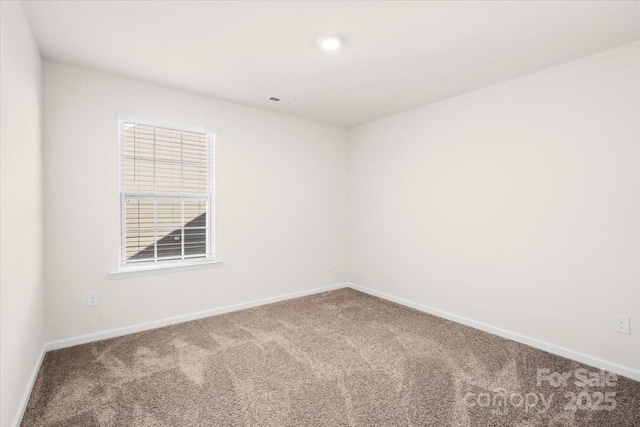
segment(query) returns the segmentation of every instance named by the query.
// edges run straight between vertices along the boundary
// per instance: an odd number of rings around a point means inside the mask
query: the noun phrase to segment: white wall
[[[45,60],[43,114],[45,197],[45,267],[47,287],[46,340],[52,341],[297,291],[343,282],[346,277],[347,133],[344,129],[228,103],[201,96]],[[118,148],[116,116],[120,112],[216,128],[216,184],[217,256],[225,261],[223,267],[115,280],[107,278],[107,272],[117,269],[119,248]],[[100,306],[86,308],[86,291],[100,292]]]
[[[350,281],[367,287],[639,370],[640,366],[640,100],[640,41],[566,64],[351,129],[350,134],[350,198],[349,257]],[[631,336],[612,332],[614,314],[631,315]]]
[[[0,227],[2,235],[0,247],[0,354],[0,375],[1,381],[0,398],[0,426],[10,426],[19,410],[20,400],[29,384],[31,375],[42,351],[44,323],[44,292],[42,276],[42,195],[41,160],[41,59],[19,2],[4,2],[0,3],[0,42],[1,109],[0,116]]]

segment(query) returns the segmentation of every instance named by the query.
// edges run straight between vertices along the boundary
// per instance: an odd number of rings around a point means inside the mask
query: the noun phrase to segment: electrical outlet
[[[614,331],[625,334],[629,334],[630,332],[630,319],[628,316],[620,315],[616,315],[614,318],[615,323],[614,324]]]
[[[98,292],[88,292],[87,295],[87,306],[90,307],[98,306],[99,304]]]

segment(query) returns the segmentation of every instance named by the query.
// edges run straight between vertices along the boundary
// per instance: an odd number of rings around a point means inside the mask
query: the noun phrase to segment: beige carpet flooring
[[[440,426],[640,426],[640,383],[619,376],[616,385],[579,387],[575,375],[577,369],[599,370],[352,290],[344,289],[46,353],[22,425],[27,426]],[[546,381],[538,385],[536,379],[537,368],[572,375],[567,384],[554,387]],[[534,398],[526,393],[535,393],[551,400],[546,412],[540,402],[531,407]],[[605,403],[598,393],[614,392],[615,409]],[[578,406],[570,409],[571,395],[584,393]],[[519,397],[530,400],[527,408]]]

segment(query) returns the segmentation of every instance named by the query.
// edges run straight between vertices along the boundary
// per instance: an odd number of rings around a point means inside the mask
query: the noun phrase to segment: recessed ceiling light
[[[322,49],[330,51],[337,50],[341,46],[342,42],[342,38],[338,36],[323,36],[318,39],[318,43]]]

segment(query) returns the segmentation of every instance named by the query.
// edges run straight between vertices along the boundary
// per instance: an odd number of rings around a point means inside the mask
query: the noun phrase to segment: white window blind
[[[212,132],[195,131],[179,126],[159,126],[150,121],[137,120],[119,120],[120,157],[121,233],[121,264],[146,264],[162,262],[181,263],[213,258],[214,247],[213,234],[214,188],[213,172],[214,158],[214,136]]]

